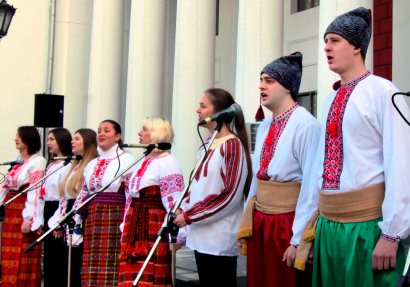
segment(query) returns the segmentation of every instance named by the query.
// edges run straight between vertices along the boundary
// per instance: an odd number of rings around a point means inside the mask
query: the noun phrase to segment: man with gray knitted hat
[[[305,201],[307,197],[305,183],[306,175],[312,168],[320,132],[320,126],[316,119],[305,109],[298,105],[296,101],[302,77],[302,54],[297,52],[290,55],[279,58],[264,67],[260,74],[260,82],[259,87],[261,104],[271,112],[271,116],[262,122],[257,130],[253,167],[254,175],[249,193],[247,205],[238,234],[238,239],[243,251],[247,252],[247,287],[262,286],[298,286],[297,270],[292,267],[296,251],[296,247],[302,234],[292,233],[292,226],[299,223],[294,216],[298,201]]]
[[[410,209],[407,205],[410,201],[410,157],[408,146],[410,139],[409,129],[394,108],[391,101],[392,95],[399,90],[389,81],[371,74],[366,68],[364,61],[371,34],[371,14],[369,10],[361,7],[337,17],[328,27],[324,35],[325,51],[329,68],[340,76],[340,80],[333,85],[334,91],[327,97],[323,106],[323,127],[317,152],[318,160],[317,180],[311,191],[309,207],[313,210],[317,200],[320,213],[317,223],[314,249],[313,286],[395,286],[404,265],[404,251],[400,240],[410,235]],[[409,119],[410,113],[408,107],[401,96],[394,98],[404,115]]]

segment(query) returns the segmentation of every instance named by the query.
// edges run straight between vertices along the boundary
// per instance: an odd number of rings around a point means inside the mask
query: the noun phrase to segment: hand
[[[282,259],[282,262],[286,261],[287,266],[292,267],[294,264],[296,255],[296,251],[297,249],[292,245],[290,245],[285,252]]]
[[[313,265],[313,248],[311,248],[309,253],[307,263]]]
[[[35,231],[37,235],[42,235],[44,233],[43,226],[41,226]]]
[[[184,214],[178,214],[174,221],[173,222],[180,228],[181,228],[187,225],[187,224],[183,215]]]
[[[241,252],[243,245],[246,244],[246,240],[244,239],[240,239],[238,240],[237,241],[237,247],[240,252]]]
[[[387,270],[396,266],[396,257],[398,246],[398,242],[393,242],[380,238],[377,243],[374,249],[372,256],[372,267],[374,271],[379,270]]]
[[[24,221],[21,227],[21,232],[26,234],[30,232],[31,222],[31,221],[24,220]]]
[[[174,248],[175,252],[182,248],[182,245],[177,243],[170,243],[169,246],[170,251],[172,252]]]
[[[65,233],[64,230],[54,230],[53,233],[54,238],[61,238],[63,237]]]

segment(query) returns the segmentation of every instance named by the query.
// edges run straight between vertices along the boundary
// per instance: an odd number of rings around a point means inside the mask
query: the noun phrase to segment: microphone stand
[[[2,226],[5,215],[5,208],[16,199],[22,195],[33,189],[35,187],[41,182],[43,181],[50,176],[55,173],[70,162],[71,159],[67,159],[62,165],[55,170],[49,174],[47,174],[37,181],[31,185],[30,185],[22,191],[11,198],[7,201],[1,204],[0,207],[0,259],[1,257],[1,249],[2,239],[1,241],[2,235]],[[0,278],[1,278],[2,272],[2,265],[0,261]],[[0,280],[1,283],[1,279]]]
[[[67,282],[67,286],[70,287],[71,285],[71,268],[72,250],[72,237],[74,230],[75,226],[75,222],[72,216],[68,222],[68,228],[69,232],[68,239],[68,263]]]
[[[410,126],[410,124],[409,120],[407,120],[400,110],[396,104],[394,100],[394,97],[397,95],[403,95],[408,97],[410,96],[410,92],[405,93],[401,92],[397,92],[393,94],[391,99],[392,101],[392,103],[394,107],[399,114],[406,123],[406,124]]]
[[[208,143],[206,148],[201,157],[197,162],[194,168],[191,173],[188,184],[181,193],[181,195],[179,199],[169,213],[165,217],[163,224],[161,228],[158,232],[156,241],[155,242],[147,256],[132,285],[134,287],[136,287],[141,277],[161,240],[164,237],[169,233],[171,236],[171,243],[176,243],[176,240],[178,233],[179,228],[173,222],[177,215],[176,212],[179,208],[189,189],[191,184],[197,173],[199,168],[204,161],[207,155],[209,149],[212,145],[214,141],[216,136],[220,131],[223,125],[223,121],[217,119],[217,125]]]
[[[25,254],[38,244],[42,242],[45,238],[57,228],[65,223],[68,223],[75,214],[79,214],[81,209],[100,193],[107,189],[110,185],[124,174],[145,157],[150,154],[154,147],[147,149],[144,153],[139,159],[132,163],[123,170],[109,182],[91,195],[83,202],[76,208],[72,208],[64,217],[57,221],[57,225],[50,229],[30,244],[24,251]]]
[[[410,270],[409,266],[410,262],[410,251],[407,255],[407,257],[404,269],[403,274],[399,279],[397,286],[398,287],[410,287]]]

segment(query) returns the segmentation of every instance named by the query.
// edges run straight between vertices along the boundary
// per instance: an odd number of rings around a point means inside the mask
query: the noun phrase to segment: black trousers
[[[43,261],[44,275],[44,287],[63,286],[67,284],[67,271],[68,267],[67,256],[67,245],[63,238],[56,239],[51,233],[44,240],[44,257]],[[44,208],[44,230],[47,231],[49,230],[48,225],[48,221],[57,209],[59,205],[59,201],[46,201]]]
[[[44,239],[44,257],[43,261],[44,275],[44,287],[67,286],[68,262],[68,251],[67,242],[62,238],[57,239],[51,234]],[[81,287],[81,276],[80,278],[83,248],[82,244],[78,247],[72,247],[71,268],[71,287]],[[49,230],[48,225],[48,219],[52,216],[59,205],[59,201],[46,201],[44,209],[44,227],[45,231]],[[70,211],[75,199],[68,201],[67,212]]]
[[[218,256],[206,254],[195,251],[195,255],[199,278],[200,282],[200,286],[213,287],[217,286],[230,287],[237,287],[236,269],[237,271],[237,256]]]

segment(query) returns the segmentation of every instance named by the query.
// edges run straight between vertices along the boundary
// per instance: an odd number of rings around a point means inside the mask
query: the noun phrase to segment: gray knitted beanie
[[[354,46],[361,49],[361,53],[364,59],[365,58],[367,50],[370,40],[372,31],[371,24],[371,10],[361,7],[341,15],[340,15],[334,19],[327,28],[324,36],[325,38],[327,34],[332,33],[337,34],[341,36]]]
[[[261,74],[266,73],[280,83],[284,87],[290,91],[293,99],[296,101],[301,81],[302,73],[302,62],[303,56],[301,52],[296,52],[286,56],[284,56],[275,60],[269,64],[265,66],[261,72]]]

